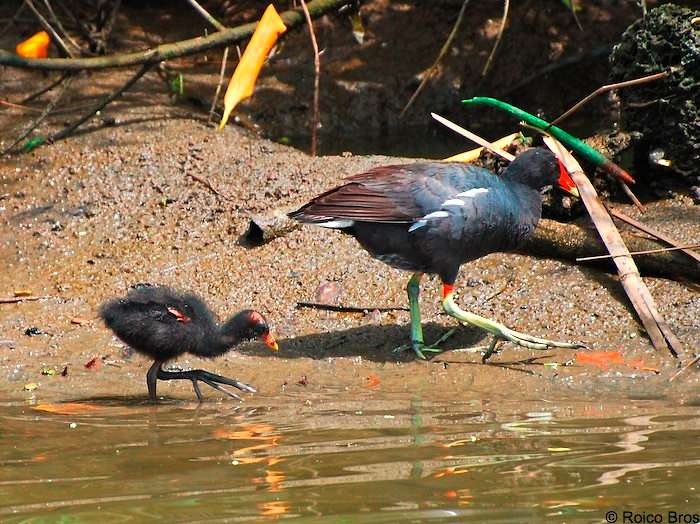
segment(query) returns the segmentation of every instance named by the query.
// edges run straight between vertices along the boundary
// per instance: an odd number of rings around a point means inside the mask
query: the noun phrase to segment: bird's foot
[[[191,381],[196,395],[201,403],[203,399],[198,383],[200,381],[221,392],[237,400],[243,400],[240,396],[222,387],[221,385],[229,385],[246,392],[254,393],[257,391],[251,386],[234,379],[229,378],[199,369],[195,370],[181,371],[167,371],[160,369],[158,372],[157,378],[161,380],[171,380],[182,379]]]
[[[586,346],[579,343],[557,342],[542,338],[536,337],[513,330],[500,323],[473,313],[462,310],[454,301],[452,292],[448,290],[443,299],[443,308],[450,315],[458,320],[483,329],[494,335],[498,339],[511,342],[520,346],[536,350],[546,350],[554,348],[574,349],[585,348]],[[496,348],[492,342],[493,349],[491,348],[486,352],[489,357]]]
[[[505,340],[526,348],[536,350],[547,350],[555,348],[568,349],[579,349],[587,347],[583,344],[579,343],[559,342],[533,336],[510,329],[499,323],[493,322],[493,329],[486,329],[494,334],[497,339]]]
[[[417,357],[422,360],[427,360],[424,352],[435,353],[440,353],[445,351],[438,346],[447,340],[456,332],[456,328],[454,328],[449,330],[432,344],[426,345],[421,341],[417,340],[410,343],[412,344],[406,344],[399,346],[392,351],[395,352],[400,352],[408,350],[413,350]]]

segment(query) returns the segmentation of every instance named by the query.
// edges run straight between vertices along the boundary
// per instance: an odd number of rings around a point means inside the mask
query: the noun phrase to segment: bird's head
[[[271,350],[278,351],[278,345],[270,331],[269,326],[262,314],[254,310],[245,310],[236,315],[241,319],[241,324],[239,330],[239,335],[241,339],[261,339]]]
[[[503,177],[539,190],[555,184],[568,193],[578,197],[578,192],[574,183],[562,163],[548,150],[541,148],[531,148],[518,155],[504,171]]]

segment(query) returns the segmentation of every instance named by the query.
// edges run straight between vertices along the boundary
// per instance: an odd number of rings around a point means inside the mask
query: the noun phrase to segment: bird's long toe
[[[228,396],[237,400],[244,400],[240,396],[224,388],[217,383],[209,379],[201,378],[202,381],[211,387],[227,395]]]
[[[234,379],[232,379],[203,370],[198,370],[199,372],[200,379],[208,383],[212,382],[229,385],[246,392],[255,393],[256,389],[250,385],[246,384]]]
[[[503,328],[501,335],[503,339],[510,341],[516,344],[530,349],[539,350],[545,350],[554,348],[567,349],[578,349],[586,346],[578,343],[559,342],[533,336],[505,328]]]

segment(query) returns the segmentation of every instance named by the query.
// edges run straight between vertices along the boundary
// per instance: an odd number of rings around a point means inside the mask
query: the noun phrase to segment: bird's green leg
[[[422,329],[419,300],[420,288],[420,282],[422,277],[422,273],[414,273],[410,279],[406,288],[409,302],[411,326],[411,344],[414,351],[419,358],[425,358],[421,351],[424,345],[424,341]]]
[[[411,348],[420,359],[425,359],[424,352],[441,352],[442,350],[436,347],[450,337],[455,331],[455,329],[451,329],[430,346],[426,347],[424,343],[419,302],[420,286],[420,281],[422,277],[422,273],[414,273],[406,286],[409,303],[411,322]],[[395,350],[400,351],[409,348],[405,346],[401,346]]]
[[[581,343],[572,343],[558,342],[536,337],[515,331],[508,328],[502,324],[484,317],[462,310],[454,301],[453,285],[444,284],[442,306],[446,313],[462,322],[473,325],[491,333],[498,339],[506,340],[530,349],[543,350],[554,348],[566,348],[573,349],[586,347]],[[491,345],[491,353],[493,352],[492,348],[495,348],[495,343]]]

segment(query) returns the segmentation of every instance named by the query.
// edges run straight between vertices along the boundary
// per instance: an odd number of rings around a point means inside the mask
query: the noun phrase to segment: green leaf
[[[25,153],[29,152],[42,145],[46,142],[46,137],[42,136],[37,136],[28,140],[22,145],[21,150],[24,154]]]

